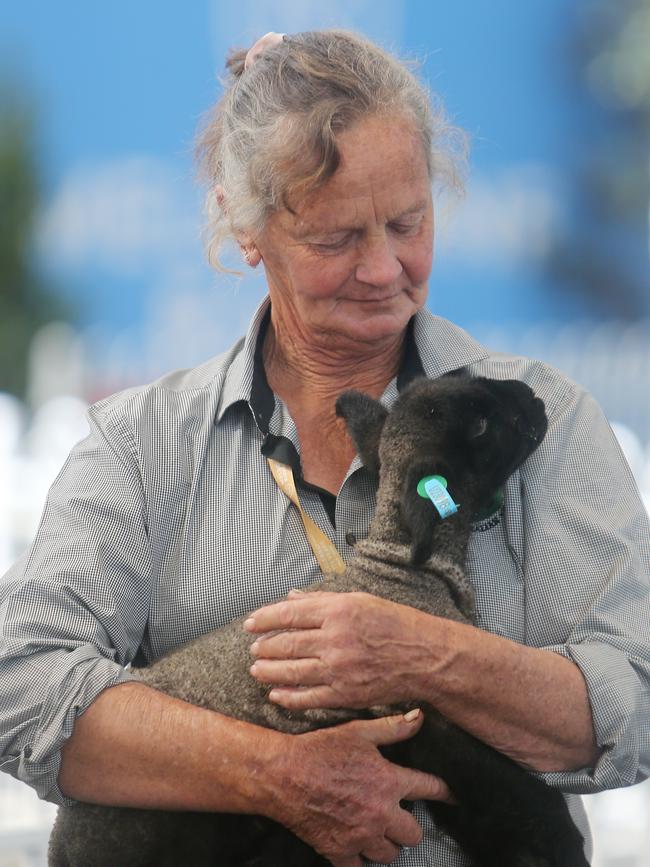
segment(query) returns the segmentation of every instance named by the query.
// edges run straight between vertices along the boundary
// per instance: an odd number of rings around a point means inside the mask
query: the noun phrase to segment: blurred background
[[[493,347],[543,358],[589,388],[601,403],[623,447],[648,507],[650,503],[650,230],[650,0],[444,0],[275,0],[94,2],[22,0],[3,4],[0,20],[0,574],[32,539],[48,488],[71,446],[86,433],[86,405],[118,389],[150,380],[172,368],[190,366],[227,348],[243,331],[264,290],[258,276],[217,276],[204,262],[201,240],[201,196],[193,178],[192,145],[197,122],[219,93],[217,77],[229,46],[247,46],[268,30],[293,32],[332,25],[359,29],[402,57],[420,60],[420,75],[442,96],[454,120],[472,135],[471,169],[465,199],[441,205],[429,306]],[[594,867],[650,866],[650,783],[628,789],[586,798],[597,842]],[[0,775],[0,867],[44,866],[44,848],[55,809],[5,775]]]

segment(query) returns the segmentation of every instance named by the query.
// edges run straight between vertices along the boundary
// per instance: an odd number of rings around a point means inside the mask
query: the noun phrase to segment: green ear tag
[[[429,496],[426,490],[426,485],[430,480],[434,480],[440,483],[445,488],[447,488],[447,480],[443,477],[439,475],[433,475],[424,477],[418,482],[417,487],[417,492],[421,497],[425,499],[429,499]]]
[[[447,489],[438,478],[434,477],[429,479],[425,482],[425,490],[430,500],[442,519],[444,519],[456,513],[459,507],[454,501],[448,492]]]

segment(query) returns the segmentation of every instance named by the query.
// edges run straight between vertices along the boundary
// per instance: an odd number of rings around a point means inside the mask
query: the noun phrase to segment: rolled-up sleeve
[[[610,427],[593,397],[572,385],[552,415],[546,440],[522,472],[526,513],[524,524],[527,627],[527,643],[564,655],[579,667],[586,681],[600,757],[595,767],[540,775],[548,783],[569,792],[586,793],[633,784],[648,776],[650,769],[650,524],[633,478]]]
[[[89,412],[90,435],[74,448],[49,493],[40,526],[33,545],[3,579],[0,588],[0,768],[32,786],[41,798],[60,803],[72,803],[61,794],[57,784],[61,747],[72,732],[76,717],[85,711],[103,689],[133,678],[127,668],[142,641],[151,595],[151,557],[147,531],[146,504],[133,440],[124,424],[96,407]]]

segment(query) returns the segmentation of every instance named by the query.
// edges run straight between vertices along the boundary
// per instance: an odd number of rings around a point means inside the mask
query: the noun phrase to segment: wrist
[[[241,723],[240,743],[238,767],[233,768],[232,782],[234,786],[232,805],[232,811],[265,816],[276,819],[288,778],[284,770],[289,751],[289,744],[292,740],[291,736],[272,730],[246,723]],[[221,780],[221,767],[216,767],[217,780]]]
[[[454,681],[458,679],[456,672],[458,660],[462,650],[462,642],[457,630],[465,626],[448,619],[418,612],[425,620],[418,628],[418,633],[421,637],[415,658],[408,675],[409,689],[409,699],[414,700],[425,701],[433,705],[437,705],[442,693],[452,690]]]
[[[299,780],[307,760],[301,748],[303,744],[303,737],[299,735],[287,734],[272,731],[265,753],[259,782],[255,787],[254,797],[256,805],[255,812],[286,826],[291,825],[291,806],[301,800],[296,795],[297,790],[301,788]]]

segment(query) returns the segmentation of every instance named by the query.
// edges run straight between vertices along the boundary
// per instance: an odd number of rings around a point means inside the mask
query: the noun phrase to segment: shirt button
[[[351,532],[347,532],[345,536],[345,540],[347,544],[351,547],[353,547],[356,543],[357,539],[355,534]]]

